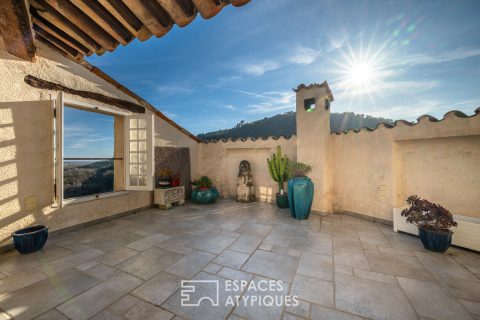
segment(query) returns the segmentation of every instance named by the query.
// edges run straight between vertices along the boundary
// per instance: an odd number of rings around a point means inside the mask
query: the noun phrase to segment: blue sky
[[[114,117],[92,112],[66,107],[64,110],[64,157],[88,157],[92,158],[101,157],[109,158],[113,157],[114,135]]]
[[[458,109],[470,115],[480,104],[480,18],[480,1],[330,1],[308,0],[253,0],[241,9],[229,6],[212,19],[206,20],[199,17],[183,29],[176,27],[165,36],[159,39],[153,37],[145,42],[134,42],[111,53],[88,58],[89,62],[99,67],[118,81],[144,98],[193,134],[232,127],[241,120],[252,121],[294,109],[294,93],[291,89],[302,83],[328,81],[335,99],[331,106],[332,112],[350,111],[395,119],[414,119],[426,113],[439,117],[449,110]]]

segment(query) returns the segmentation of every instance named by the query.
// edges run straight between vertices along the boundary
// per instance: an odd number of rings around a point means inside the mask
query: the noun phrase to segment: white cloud
[[[373,110],[365,112],[371,116],[380,117],[395,119],[405,119],[410,121],[415,120],[420,116],[426,114],[432,113],[436,108],[440,106],[440,102],[432,100],[426,100],[422,99],[417,101],[413,104],[403,105],[398,105],[375,111]]]
[[[379,94],[384,95],[392,93],[410,93],[414,92],[417,93],[427,91],[438,86],[438,82],[433,80],[429,81],[398,81],[390,80],[392,81],[386,80],[373,81],[370,85],[352,88],[352,87],[348,80],[342,80],[332,84],[339,99],[346,96],[359,96],[369,94]]]
[[[275,112],[293,111],[295,108],[295,93],[290,91],[284,91],[282,92],[266,92],[257,96],[261,101],[258,103],[248,105],[249,110],[246,112],[257,114],[265,114]]]
[[[287,61],[294,64],[307,65],[311,64],[312,63],[316,60],[320,53],[320,51],[315,50],[311,48],[310,48],[302,46],[298,47],[291,53],[287,59]]]
[[[224,108],[230,110],[234,111],[239,109],[236,108],[236,107],[230,104],[229,105],[225,105]]]
[[[275,70],[279,68],[280,64],[277,62],[271,60],[267,60],[267,61],[257,63],[245,64],[240,66],[240,71],[247,74],[251,75],[260,76],[269,71]]]
[[[332,37],[330,38],[329,51],[333,51],[334,50],[339,49],[345,45],[348,39],[347,35],[343,34],[335,37]]]
[[[480,49],[456,48],[458,49],[446,51],[438,53],[424,54],[417,54],[405,56],[402,57],[397,60],[393,61],[394,64],[401,66],[403,65],[408,66],[422,65],[429,64],[435,64],[454,61],[461,60],[472,57],[480,56]]]
[[[172,85],[155,85],[155,87],[154,87],[156,92],[162,94],[190,94],[194,92],[194,90],[190,88]]]
[[[162,111],[162,113],[166,115],[168,118],[173,119],[177,118],[178,116],[177,114],[172,112],[166,111]]]

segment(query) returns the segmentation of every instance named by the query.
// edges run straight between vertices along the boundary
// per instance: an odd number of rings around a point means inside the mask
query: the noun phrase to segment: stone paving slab
[[[245,204],[220,199],[214,205],[200,206],[190,204],[167,211],[151,209],[50,238],[43,251],[28,255],[11,252],[0,254],[0,319],[110,319],[235,319],[417,319],[480,319],[480,254],[452,247],[444,254],[426,251],[416,236],[394,233],[390,227],[351,216],[337,214],[323,217],[311,215],[309,220],[299,221],[291,218],[288,210],[280,210],[270,204],[258,203]],[[263,280],[282,280],[288,289],[285,293],[300,296],[300,306],[276,307],[212,306],[204,303],[199,307],[181,307],[180,282],[191,278],[202,280],[217,280],[224,285],[229,281],[245,281],[250,284]],[[220,294],[222,302],[231,294],[222,290]],[[212,289],[205,288],[197,292],[212,294]],[[253,292],[235,292],[253,298]]]
[[[108,306],[125,295],[132,290],[142,284],[141,280],[125,273],[120,273],[107,280],[87,291],[57,307],[57,310],[71,319],[78,320],[88,319],[95,315]]]

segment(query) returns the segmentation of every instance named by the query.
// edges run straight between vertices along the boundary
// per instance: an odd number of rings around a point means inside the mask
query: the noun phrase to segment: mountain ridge
[[[232,128],[203,133],[197,135],[198,138],[204,141],[227,139],[252,138],[266,138],[270,136],[280,137],[281,136],[289,137],[296,134],[296,112],[292,111],[284,113],[251,122],[240,121]],[[332,133],[354,129],[360,129],[364,127],[374,128],[380,123],[394,124],[393,120],[379,117],[374,117],[362,114],[356,114],[352,112],[344,112],[342,113],[331,113],[330,120],[330,125]]]

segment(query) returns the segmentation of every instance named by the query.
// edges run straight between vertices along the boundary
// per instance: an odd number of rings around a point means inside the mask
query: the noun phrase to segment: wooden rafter
[[[123,2],[138,18],[155,36],[160,37],[167,33],[171,29],[173,22],[167,12],[155,1],[129,0],[123,0]]]
[[[47,40],[56,47],[63,51],[74,58],[75,59],[81,59],[82,55],[79,51],[74,48],[73,48],[64,42],[63,42],[45,30],[36,25],[35,24],[34,29],[38,37],[39,35],[43,40]]]
[[[94,41],[91,37],[84,32],[77,26],[71,22],[42,0],[29,0],[33,7],[40,16],[66,33],[84,46],[88,48],[92,52],[99,53],[102,48],[99,44]]]
[[[215,0],[192,0],[198,10],[203,18],[205,19],[209,19],[211,18],[220,12],[224,5],[224,2],[219,1]]]
[[[36,49],[27,7],[25,0],[0,0],[0,32],[6,47],[7,52],[20,58],[26,60],[31,61],[35,60]]]
[[[110,35],[115,38],[115,40],[124,45],[133,40],[133,35],[108,11],[97,1],[81,0],[70,0],[72,3],[86,14],[92,19],[103,29]]]
[[[194,6],[187,5],[187,1],[183,0],[157,0],[160,4],[170,16],[176,24],[180,27],[184,27],[190,23],[194,19],[196,14],[196,10]]]
[[[88,48],[84,46],[73,38],[71,37],[62,30],[53,25],[49,22],[41,17],[34,14],[32,14],[32,19],[34,23],[34,28],[39,27],[55,37],[61,41],[85,55],[89,55],[92,53]]]
[[[107,10],[126,28],[141,41],[144,41],[150,38],[152,35],[151,31],[147,28],[141,22],[122,1],[118,0],[98,0],[99,3]]]
[[[96,24],[93,20],[81,10],[74,5],[68,0],[45,0],[50,6],[67,19],[71,22],[77,26],[87,34],[99,44],[106,50],[111,51],[117,47],[118,43],[116,40],[103,29]]]
[[[115,106],[124,110],[136,113],[145,113],[145,108],[139,105],[126,100],[105,96],[105,95],[88,91],[77,90],[66,87],[62,85],[45,80],[37,78],[31,75],[27,75],[24,80],[28,84],[36,88],[43,89],[51,90],[60,91],[85,98],[95,100],[106,104]]]

